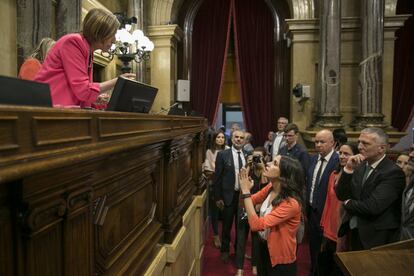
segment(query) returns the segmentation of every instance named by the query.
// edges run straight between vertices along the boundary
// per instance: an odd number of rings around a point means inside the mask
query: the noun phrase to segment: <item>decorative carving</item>
[[[105,204],[107,197],[105,194],[104,196],[100,197],[95,200],[93,210],[94,220],[94,224],[97,225],[101,226],[103,225],[109,208],[105,206]]]
[[[67,205],[65,199],[59,198],[61,199],[55,199],[49,202],[47,202],[43,205],[37,206],[31,209],[30,205],[26,215],[23,213],[19,213],[19,217],[21,217],[23,221],[23,227],[27,230],[33,232],[40,229],[42,227],[46,226],[51,223],[62,218],[65,214],[67,209]]]
[[[87,188],[81,191],[77,191],[76,193],[69,194],[67,199],[68,203],[68,209],[71,210],[72,210],[78,207],[82,207],[89,204],[91,200],[92,196],[92,192],[91,188]]]
[[[172,146],[171,143],[167,143],[164,148],[164,154],[166,158],[167,161],[168,159],[168,163],[172,163],[178,159],[180,155],[180,151],[176,146]]]

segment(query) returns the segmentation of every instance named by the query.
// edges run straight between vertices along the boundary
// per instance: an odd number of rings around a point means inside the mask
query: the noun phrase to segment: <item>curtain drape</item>
[[[412,15],[405,23],[406,24],[395,33],[397,38],[395,42],[394,53],[393,93],[392,114],[392,125],[401,131],[405,131],[411,121],[414,114],[414,82],[412,81],[414,69],[414,19]],[[397,1],[397,14],[414,14],[414,1],[410,0]]]
[[[219,95],[223,81],[223,77],[229,37],[230,23],[230,8],[231,0],[209,0],[203,2],[194,20],[193,28],[192,39],[191,81],[190,86],[191,106],[193,110],[205,116],[210,124],[214,121],[217,111],[219,103]]]
[[[274,35],[272,14],[264,0],[233,0],[232,4],[235,40],[235,54],[241,94],[243,112],[246,129],[254,135],[254,145],[262,145],[266,139],[268,131],[272,129],[271,114],[272,95],[274,70],[274,54],[273,43]]]

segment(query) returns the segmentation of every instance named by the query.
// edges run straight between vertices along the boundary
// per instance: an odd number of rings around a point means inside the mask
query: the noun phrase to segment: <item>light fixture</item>
[[[143,31],[136,29],[132,31],[132,26],[138,22],[136,17],[127,18],[124,14],[120,13],[115,13],[121,25],[117,32],[115,36],[116,41],[108,51],[109,52],[101,52],[101,55],[108,58],[112,60],[115,54],[123,62],[123,66],[121,69],[122,73],[126,73],[131,72],[130,62],[134,60],[139,63],[150,58],[150,53],[154,48],[153,42],[149,40],[149,38],[144,35]]]

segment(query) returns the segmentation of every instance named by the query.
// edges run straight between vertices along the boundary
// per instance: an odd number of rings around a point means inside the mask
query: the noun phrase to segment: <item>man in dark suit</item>
[[[398,228],[400,227],[401,215],[401,198],[403,190],[405,186],[405,177],[403,171],[392,161],[387,158],[385,154],[388,146],[388,136],[382,129],[376,128],[367,128],[361,131],[358,142],[359,154],[350,157],[344,168],[341,176],[336,188],[336,193],[339,199],[344,201],[344,208],[347,214],[343,219],[339,232],[339,236],[351,229],[350,245],[352,250],[363,250],[393,242],[398,240]]]
[[[284,137],[286,144],[279,150],[279,154],[292,157],[298,160],[301,164],[305,173],[307,173],[309,165],[309,156],[307,150],[301,145],[297,143],[299,130],[297,125],[293,123],[289,123],[291,124],[287,124],[284,130]]]
[[[409,158],[407,167],[406,172],[407,170],[407,177],[411,177],[403,193],[402,198],[402,206],[401,229],[401,235],[400,240],[414,239],[414,145],[413,143],[411,153],[409,154]]]
[[[310,275],[318,275],[318,258],[320,251],[322,240],[323,232],[320,225],[320,222],[324,207],[326,198],[328,182],[330,175],[337,165],[339,161],[338,155],[334,150],[334,140],[332,132],[329,130],[320,130],[315,137],[315,149],[317,154],[312,157],[310,163],[307,173],[307,216],[308,220],[311,262],[311,270]]]
[[[222,210],[222,219],[223,217],[222,232],[221,257],[223,262],[227,263],[229,258],[230,236],[233,220],[237,220],[237,216],[239,197],[239,190],[238,175],[240,170],[246,163],[246,161],[242,149],[244,142],[245,135],[243,131],[235,130],[232,134],[232,148],[218,152],[215,165],[215,176],[214,181],[216,204],[218,208]],[[237,230],[236,233],[236,237],[235,246],[237,243]]]

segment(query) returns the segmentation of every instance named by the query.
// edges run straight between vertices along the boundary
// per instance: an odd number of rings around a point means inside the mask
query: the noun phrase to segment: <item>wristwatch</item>
[[[240,198],[241,196],[241,199],[245,199],[251,197],[251,194],[249,193],[245,194],[241,194]]]

